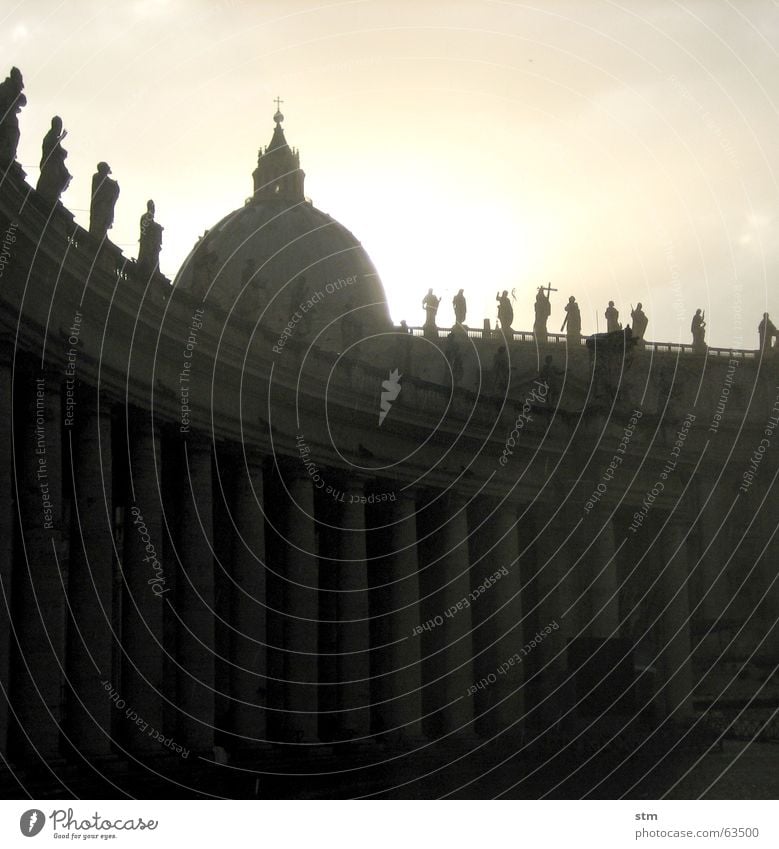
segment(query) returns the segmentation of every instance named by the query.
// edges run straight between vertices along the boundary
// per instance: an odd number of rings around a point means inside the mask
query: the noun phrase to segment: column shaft
[[[148,731],[143,732],[143,722],[160,733],[163,729],[163,612],[166,600],[171,599],[169,573],[174,567],[163,560],[163,545],[160,483],[161,467],[161,446],[159,429],[139,416],[132,416],[129,437],[129,463],[131,483],[129,507],[125,514],[124,548],[122,567],[124,594],[122,609],[122,676],[121,695],[142,720],[141,725],[127,724],[127,745],[130,750],[139,753],[156,750],[158,745]]]
[[[364,737],[370,735],[370,662],[369,607],[366,555],[366,525],[365,506],[361,499],[364,495],[364,487],[353,481],[346,490],[341,519],[342,529],[339,536],[339,561],[337,565],[337,631],[336,635],[338,692],[336,703],[339,714],[335,724],[343,737]]]
[[[412,738],[421,737],[422,695],[422,672],[420,662],[420,641],[413,631],[420,623],[418,559],[415,500],[401,494],[391,510],[391,526],[388,530],[388,553],[380,565],[381,579],[373,582],[383,584],[383,603],[376,622],[377,645],[381,647],[374,652],[376,673],[373,677],[373,700],[375,707],[375,721],[377,729],[386,735]]]
[[[179,542],[181,569],[176,588],[176,606],[180,621],[177,641],[179,667],[177,693],[181,727],[187,746],[206,752],[213,747],[215,697],[214,690],[215,661],[214,656],[214,594],[212,473],[210,446],[197,440],[188,440],[185,445],[184,493]]]
[[[473,646],[471,628],[471,583],[466,502],[463,498],[448,496],[432,518],[436,528],[423,547],[423,565],[420,573],[422,593],[426,598],[421,617],[433,626],[422,634],[423,659],[425,730],[431,737],[455,731],[466,733],[472,731],[473,713]]]
[[[246,739],[243,745],[251,745],[265,739],[267,726],[266,706],[267,702],[267,634],[265,543],[265,521],[263,511],[263,471],[259,462],[250,461],[247,467],[240,468],[236,494],[235,517],[238,534],[234,542],[232,603],[234,631],[231,638],[233,667],[231,667],[232,731]]]
[[[59,756],[60,730],[63,716],[65,623],[65,590],[67,579],[63,562],[63,511],[61,435],[61,394],[58,376],[35,376],[30,382],[31,403],[16,465],[23,470],[22,490],[20,494],[24,548],[16,626],[20,641],[20,656],[13,702],[25,733],[20,740],[24,748],[47,760]]]
[[[110,407],[104,402],[99,409],[92,403],[79,407],[77,418],[85,420],[79,433],[68,429],[74,456],[71,487],[74,494],[69,585],[68,590],[72,614],[69,639],[68,675],[71,694],[68,725],[72,741],[84,755],[107,755],[111,750],[113,704],[103,683],[113,684],[112,665],[113,644],[112,623],[113,565],[114,561],[111,436]]]
[[[317,691],[318,671],[318,564],[313,485],[310,479],[296,477],[288,484],[292,501],[288,509],[286,529],[287,575],[284,589],[285,617],[283,628],[284,665],[285,689],[284,693],[285,723],[292,740],[312,742],[318,739],[318,695]]]

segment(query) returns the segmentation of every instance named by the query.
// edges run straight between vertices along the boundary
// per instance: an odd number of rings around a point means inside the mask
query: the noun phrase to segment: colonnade
[[[0,486],[12,496],[0,500],[0,679],[7,698],[0,699],[0,747],[14,758],[34,752],[49,762],[77,751],[91,759],[127,752],[139,758],[168,750],[208,752],[215,745],[245,749],[273,742],[320,743],[381,739],[400,744],[450,735],[469,738],[523,725],[526,714],[558,690],[567,673],[566,646],[576,636],[610,640],[621,633],[618,555],[610,519],[571,537],[573,524],[563,511],[550,521],[545,507],[460,493],[416,492],[354,477],[327,506],[304,467],[290,459],[279,477],[276,464],[258,452],[233,449],[233,473],[221,473],[212,441],[165,429],[145,411],[128,409],[86,388],[79,397],[73,426],[63,424],[63,389],[58,373],[32,374],[26,386],[12,386],[10,364],[0,365],[0,388],[17,402],[0,413]],[[669,713],[690,709],[692,685],[685,537],[674,523],[662,537],[669,556],[660,584],[665,606],[657,611],[663,707]],[[224,497],[230,508],[229,546],[214,521],[216,499]],[[366,498],[375,487],[392,495],[376,505]],[[553,622],[557,624],[538,642],[535,633]]]

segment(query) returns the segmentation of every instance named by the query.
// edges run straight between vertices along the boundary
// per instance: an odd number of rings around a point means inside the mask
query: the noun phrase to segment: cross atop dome
[[[284,116],[280,109],[281,104],[284,102],[278,95],[275,100],[276,108],[276,112],[274,115],[274,120],[278,126],[284,121]]]

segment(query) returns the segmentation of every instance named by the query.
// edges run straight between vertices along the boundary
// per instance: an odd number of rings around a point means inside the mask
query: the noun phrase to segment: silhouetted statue
[[[463,373],[463,368],[462,357],[457,340],[457,335],[453,332],[449,332],[447,339],[444,353],[451,372],[453,386],[458,385],[462,379]]]
[[[615,307],[613,301],[609,301],[608,307],[605,312],[605,316],[607,323],[607,332],[609,333],[617,331],[621,329],[621,326],[618,320],[619,318],[619,312]]]
[[[405,320],[401,320],[400,324],[401,332],[411,335],[412,333],[411,328],[409,328],[406,321]]]
[[[568,342],[579,344],[581,340],[581,319],[579,307],[574,296],[570,296],[569,301],[565,308],[566,313],[566,317],[561,327],[561,333],[567,327],[566,333]]]
[[[423,299],[422,303],[426,316],[424,326],[425,335],[437,338],[437,331],[436,318],[437,312],[441,299],[434,295],[431,287]]]
[[[139,250],[137,262],[138,269],[145,273],[150,274],[158,269],[159,257],[162,244],[162,232],[164,228],[155,221],[155,205],[153,200],[148,200],[147,205],[147,211],[140,217],[140,229]]]
[[[40,165],[40,173],[36,189],[50,203],[56,203],[67,188],[71,180],[71,176],[65,164],[68,152],[62,147],[61,143],[67,135],[67,131],[63,129],[62,119],[58,116],[54,116],[51,122],[51,127],[44,138],[42,145],[42,157]]]
[[[535,318],[533,330],[537,343],[543,344],[547,342],[548,331],[547,330],[547,321],[551,313],[551,308],[549,295],[544,293],[544,287],[539,287],[534,304]]]
[[[96,239],[103,239],[112,226],[114,218],[114,209],[120,192],[118,183],[108,176],[112,173],[109,165],[105,162],[100,162],[92,179],[92,192],[90,208],[90,218],[89,231]]]
[[[765,351],[771,348],[773,338],[777,337],[777,330],[775,326],[771,321],[767,312],[766,312],[758,326],[758,330],[760,343],[759,351]]]
[[[632,329],[633,338],[639,341],[639,344],[643,344],[644,336],[648,323],[648,319],[642,308],[642,303],[639,302],[635,309],[631,309]]]
[[[467,304],[462,287],[454,297],[452,302],[456,321],[457,324],[462,324],[465,322],[467,309]]]
[[[701,352],[706,350],[705,337],[705,329],[706,325],[705,318],[705,313],[702,313],[701,309],[697,309],[691,323],[692,345],[694,351]]]
[[[509,376],[509,362],[507,352],[505,346],[500,346],[494,354],[492,365],[493,381],[493,389],[503,391],[507,388]]]
[[[504,333],[511,332],[513,320],[513,309],[509,298],[508,291],[504,290],[502,294],[496,293],[496,301],[498,301],[498,319]]]
[[[15,160],[20,136],[18,114],[27,101],[23,93],[24,85],[21,71],[16,67],[12,67],[8,76],[0,85],[0,164],[6,166]]]

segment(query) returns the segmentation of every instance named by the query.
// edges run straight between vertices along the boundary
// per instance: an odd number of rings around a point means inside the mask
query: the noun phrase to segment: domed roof
[[[292,332],[298,340],[314,341],[323,348],[343,350],[359,338],[392,329],[384,290],[375,268],[363,247],[350,231],[310,203],[303,195],[304,173],[299,169],[298,153],[288,147],[281,126],[282,115],[277,113],[272,143],[259,154],[254,177],[254,193],[244,207],[229,214],[200,238],[177,275],[173,285],[261,323],[263,327],[279,332],[293,322]]]

